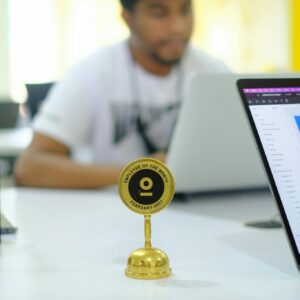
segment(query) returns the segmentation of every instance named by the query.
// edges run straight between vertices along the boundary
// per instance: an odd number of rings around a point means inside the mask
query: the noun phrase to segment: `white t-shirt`
[[[229,72],[228,68],[220,61],[212,58],[203,52],[190,46],[179,64],[173,68],[168,76],[155,76],[135,63],[133,63],[127,40],[114,45],[102,48],[71,69],[61,81],[52,89],[48,98],[44,103],[33,124],[34,130],[58,141],[70,148],[72,152],[84,145],[88,145],[91,152],[91,162],[99,164],[123,164],[137,158],[148,154],[147,141],[150,141],[157,149],[166,149],[173,129],[180,102],[183,98],[184,90],[188,78],[196,72]]]

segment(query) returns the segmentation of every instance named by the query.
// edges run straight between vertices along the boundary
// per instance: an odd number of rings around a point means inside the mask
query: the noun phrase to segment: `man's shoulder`
[[[200,71],[207,72],[230,72],[230,70],[228,66],[220,59],[213,56],[209,54],[202,49],[199,48],[192,45],[190,45],[187,50],[187,52],[185,58],[185,64],[187,68],[192,69],[196,69]]]
[[[80,61],[69,70],[74,73],[79,73],[83,74],[88,73],[99,73],[99,74],[103,73],[107,74],[107,72],[113,70],[113,65],[116,65],[116,62],[122,60],[126,56],[126,52],[125,41],[122,41],[117,43],[101,47]]]
[[[126,53],[126,41],[121,41],[116,43],[103,46],[99,48],[94,52],[87,57],[86,60],[89,61],[102,63],[106,63],[108,59],[109,60],[113,60],[120,56],[124,56]]]
[[[113,45],[102,47],[71,67],[57,83],[51,94],[48,97],[52,99],[58,99],[59,102],[61,98],[66,98],[70,99],[86,97],[86,98],[93,99],[95,95],[106,95],[111,88],[113,80],[119,70],[114,67],[115,63],[116,57],[120,56],[120,53],[124,52],[123,48],[125,48],[123,43],[119,43]]]

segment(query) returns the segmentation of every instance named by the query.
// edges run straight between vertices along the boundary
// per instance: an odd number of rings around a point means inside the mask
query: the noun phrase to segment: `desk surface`
[[[282,229],[270,230],[249,229],[243,226],[244,221],[269,218],[277,211],[269,194],[240,195],[204,198],[182,203],[175,202],[169,208],[153,217],[153,245],[167,251],[175,275],[171,278],[155,281],[140,281],[124,277],[124,270],[129,252],[143,245],[143,218],[129,211],[118,198],[115,191],[70,191],[19,189],[2,190],[2,206],[6,216],[15,222],[20,229],[15,237],[5,237],[0,248],[0,300],[101,299],[206,299],[250,300],[261,299],[299,299],[300,291],[300,280]]]
[[[1,129],[0,132],[0,157],[15,157],[21,154],[29,144],[32,138],[32,131],[31,129],[26,127],[27,128],[7,129]]]

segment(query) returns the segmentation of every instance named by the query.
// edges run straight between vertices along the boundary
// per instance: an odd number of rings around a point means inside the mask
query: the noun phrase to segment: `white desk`
[[[32,130],[29,128],[21,128],[17,129],[1,129],[0,132],[0,157],[16,157],[20,155],[30,143],[32,138]]]
[[[129,211],[118,198],[115,191],[102,191],[80,192],[21,189],[12,189],[2,192],[3,212],[19,226],[19,233],[14,237],[6,237],[1,245],[0,258],[0,300],[13,300],[122,299],[138,300],[143,299],[175,299],[234,300],[277,299],[300,300],[300,278],[296,271],[288,245],[282,230],[258,230],[243,227],[242,221],[272,217],[275,210],[271,197],[265,194],[259,194],[252,197],[245,195],[220,198],[206,198],[199,201],[172,204],[168,209],[153,217],[153,244],[167,252],[175,275],[171,278],[155,281],[141,281],[125,278],[124,272],[127,256],[133,250],[143,245],[143,218]]]

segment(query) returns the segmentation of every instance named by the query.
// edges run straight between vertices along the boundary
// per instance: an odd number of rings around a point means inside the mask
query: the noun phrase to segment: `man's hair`
[[[123,7],[124,8],[128,10],[133,10],[138,1],[139,0],[120,0]]]

